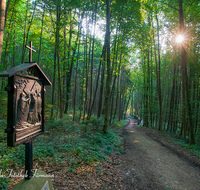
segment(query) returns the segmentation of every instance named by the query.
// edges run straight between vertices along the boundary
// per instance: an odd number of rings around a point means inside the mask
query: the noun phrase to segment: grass
[[[109,127],[109,131],[107,134],[103,134],[102,130],[103,128],[103,121],[101,118],[97,119],[98,118],[93,117],[85,124],[78,122],[72,123],[72,116],[66,116],[65,118],[58,120],[49,120],[46,125],[45,129],[45,133],[36,138],[33,142],[33,157],[34,163],[40,163],[44,162],[49,164],[48,167],[58,167],[64,164],[68,167],[67,171],[72,171],[85,164],[93,165],[97,165],[101,162],[107,159],[108,156],[115,152],[122,152],[122,138],[120,135],[120,131],[121,127],[127,123],[127,120],[116,122]],[[6,124],[6,120],[0,120],[0,147],[1,151],[0,156],[0,168],[1,174],[7,174],[6,171],[9,168],[13,168],[21,170],[24,165],[25,159],[25,145],[20,145],[13,148],[7,147],[6,140],[6,135],[4,131]],[[0,189],[6,189],[9,181],[12,179],[8,178],[0,178]]]

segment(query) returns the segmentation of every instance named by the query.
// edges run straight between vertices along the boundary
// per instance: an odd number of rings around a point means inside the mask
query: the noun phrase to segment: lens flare
[[[182,35],[178,35],[176,38],[176,42],[178,43],[182,43],[184,40],[184,36]]]

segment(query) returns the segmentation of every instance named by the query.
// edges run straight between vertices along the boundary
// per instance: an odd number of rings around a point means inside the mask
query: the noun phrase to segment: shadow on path
[[[169,147],[167,142],[163,142],[158,140],[157,136],[154,136],[155,132],[148,129],[137,127],[137,120],[129,119],[129,123],[125,126],[124,126],[122,134],[124,139],[124,146],[125,152],[124,157],[127,161],[126,162],[126,172],[127,184],[126,182],[127,189],[139,189],[143,190],[147,189],[162,190],[160,189],[181,190],[196,190],[200,189],[200,172],[199,168],[180,155],[175,149]]]

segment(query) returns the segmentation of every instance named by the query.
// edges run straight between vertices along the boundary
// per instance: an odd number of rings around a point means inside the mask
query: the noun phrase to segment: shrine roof
[[[37,75],[36,76],[43,79],[44,80],[44,84],[47,85],[51,85],[51,83],[49,79],[47,77],[43,72],[39,66],[38,67],[37,63],[24,63],[22,64],[21,64],[17,66],[11,68],[7,70],[0,72],[0,77],[10,77],[18,73],[18,72],[25,71],[23,70],[28,69],[32,67],[35,69],[36,69],[37,73]]]

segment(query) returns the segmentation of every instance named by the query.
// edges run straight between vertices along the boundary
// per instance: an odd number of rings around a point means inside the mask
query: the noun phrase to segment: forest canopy
[[[199,33],[200,29],[200,4],[198,0],[187,1],[183,0],[152,0],[148,1],[142,0],[105,0],[101,1],[93,0],[88,1],[74,0],[30,0],[8,0],[1,3],[0,26],[0,53],[1,57],[0,72],[28,61],[28,51],[25,47],[31,40],[36,51],[33,55],[33,61],[39,65],[49,78],[52,83],[52,88],[47,88],[46,101],[46,114],[48,118],[63,118],[64,114],[73,114],[73,121],[80,120],[84,123],[93,115],[104,118],[104,132],[108,133],[108,126],[115,120],[120,120],[126,117],[127,113],[142,120],[144,127],[157,127],[160,131],[164,130],[179,134],[185,138],[189,138],[191,143],[199,140],[200,110],[200,59],[199,55],[200,39]],[[4,89],[7,84],[6,79],[0,79],[1,99],[0,117],[6,117],[6,96]]]

